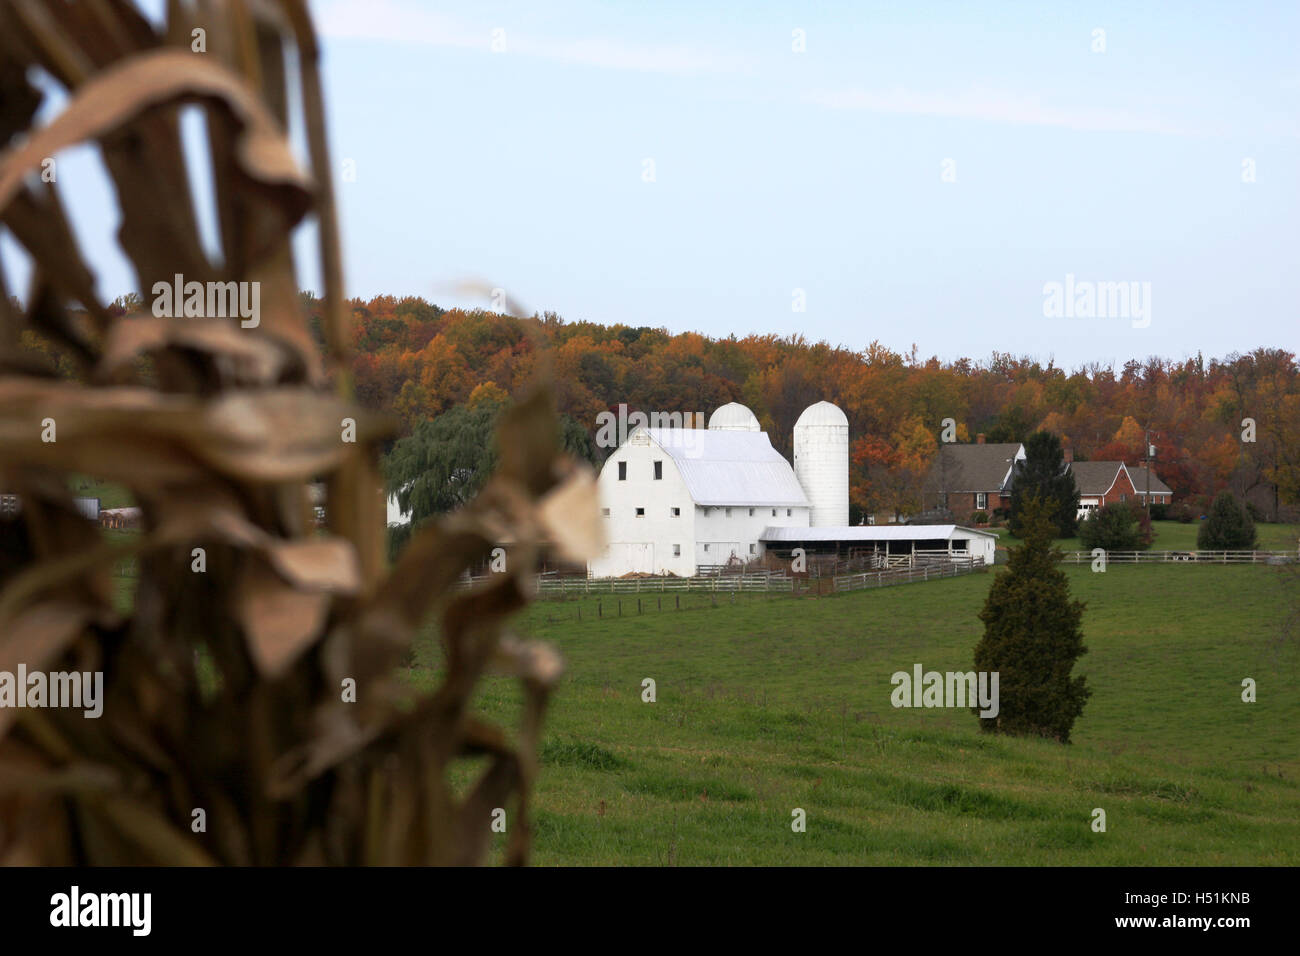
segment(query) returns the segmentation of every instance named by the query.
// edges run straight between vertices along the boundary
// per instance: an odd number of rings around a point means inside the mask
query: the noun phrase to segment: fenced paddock
[[[979,559],[964,557],[942,559],[935,556],[908,568],[870,570],[854,573],[820,576],[791,574],[770,571],[687,577],[655,576],[628,578],[585,578],[539,577],[536,584],[539,597],[558,597],[608,594],[651,594],[697,592],[730,594],[743,593],[786,593],[794,595],[829,594],[953,577],[985,568]],[[489,575],[462,579],[462,587],[471,587],[491,579]]]
[[[1275,565],[1296,563],[1300,555],[1295,551],[1112,551],[1104,553],[1107,563],[1159,563],[1240,564]],[[1091,564],[1094,559],[1092,551],[1072,551],[1063,553],[1063,562],[1074,564]]]

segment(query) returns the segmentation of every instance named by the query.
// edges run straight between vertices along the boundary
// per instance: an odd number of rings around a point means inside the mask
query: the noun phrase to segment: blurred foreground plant
[[[347,335],[315,37],[303,0],[205,0],[169,3],[167,24],[157,29],[127,0],[13,0],[0,6],[0,216],[34,266],[25,308],[11,297],[0,261],[0,493],[17,495],[22,509],[0,517],[0,670],[103,672],[103,716],[89,719],[80,709],[0,708],[0,861],[9,864],[469,864],[485,859],[493,809],[508,808],[507,861],[524,862],[528,851],[527,805],[545,701],[562,668],[554,651],[506,635],[503,622],[526,601],[539,548],[582,560],[598,545],[593,476],[559,455],[551,398],[544,388],[503,415],[498,470],[475,501],[418,534],[389,574],[384,571],[384,512],[378,447],[394,426],[353,404],[344,351]],[[59,199],[56,155],[67,146],[96,143],[121,207],[120,244],[146,294],[159,282],[256,283],[260,313],[250,327],[236,317],[130,314],[103,305]],[[124,485],[142,509],[142,531],[117,544],[75,510],[68,479],[82,473]],[[200,239],[179,128],[180,109],[195,106],[204,120],[221,256],[209,258]],[[317,220],[324,291],[323,355],[313,340],[299,302],[289,236],[309,213]],[[395,675],[425,615],[439,609],[447,661],[441,686],[416,696]],[[481,676],[501,671],[522,681],[525,703],[515,738],[473,716],[469,703]],[[512,546],[509,570],[475,593],[456,591],[457,577],[502,541]],[[30,79],[39,71],[67,91],[67,102],[47,126],[32,123],[42,97]],[[114,610],[112,568],[129,557],[140,569],[131,612]],[[465,755],[487,755],[485,769],[462,796],[448,785],[448,764]],[[298,90],[309,155],[304,171],[289,146],[290,89]],[[327,532],[314,531],[308,482],[326,479]],[[59,378],[49,354],[77,369],[73,381]]]

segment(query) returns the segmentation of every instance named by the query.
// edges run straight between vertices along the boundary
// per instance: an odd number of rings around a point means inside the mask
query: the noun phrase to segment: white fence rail
[[[1110,551],[1105,553],[1106,563],[1154,563],[1247,564],[1274,565],[1296,563],[1300,555],[1295,551]],[[1094,559],[1092,551],[1072,551],[1063,553],[1063,563],[1091,564]]]

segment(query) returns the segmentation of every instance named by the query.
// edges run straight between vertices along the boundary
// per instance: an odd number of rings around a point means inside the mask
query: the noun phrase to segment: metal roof
[[[819,401],[804,410],[797,421],[795,427],[822,426],[848,427],[848,419],[842,410],[832,403],[825,401]]]
[[[797,541],[858,541],[925,540],[946,539],[952,537],[955,532],[997,538],[992,533],[950,524],[944,525],[875,526],[815,527],[767,527],[759,539],[766,542]]]
[[[810,506],[789,462],[771,444],[765,432],[688,429],[645,428],[646,435],[673,459],[695,503],[704,506]]]
[[[761,431],[761,425],[751,410],[742,404],[731,402],[721,406],[713,412],[708,421],[708,428],[714,430],[733,430],[757,432]]]

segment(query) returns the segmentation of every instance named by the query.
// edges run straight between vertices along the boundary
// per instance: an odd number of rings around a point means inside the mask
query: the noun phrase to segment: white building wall
[[[968,532],[957,528],[949,537],[949,552],[959,554],[963,553],[953,548],[953,542],[960,540],[966,542],[966,549],[964,553],[973,557],[981,557],[986,565],[991,566],[995,563],[996,538]]]
[[[809,508],[802,506],[737,506],[696,506],[695,531],[696,543],[695,564],[714,565],[728,563],[733,552],[743,563],[763,555],[764,548],[759,539],[765,528],[771,526],[809,527]]]
[[[588,564],[593,577],[619,576],[633,571],[654,574],[694,575],[695,569],[695,507],[681,475],[671,457],[641,433],[632,437],[606,460],[597,481],[607,546],[603,554]],[[662,478],[656,481],[653,476],[655,460],[662,462]],[[627,463],[627,479],[618,480],[619,462]],[[636,508],[644,508],[644,516],[636,515]],[[674,545],[680,546],[680,555],[674,555]],[[672,508],[680,509],[677,516],[672,515]]]

